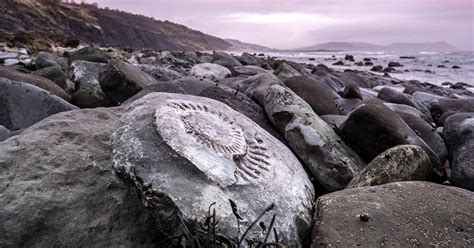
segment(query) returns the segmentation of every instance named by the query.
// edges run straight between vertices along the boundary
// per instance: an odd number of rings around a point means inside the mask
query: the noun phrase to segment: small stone
[[[367,213],[361,213],[359,216],[360,220],[364,222],[368,222],[370,218],[369,214]]]

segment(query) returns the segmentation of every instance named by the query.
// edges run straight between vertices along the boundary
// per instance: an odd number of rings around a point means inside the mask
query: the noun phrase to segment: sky
[[[95,2],[102,7],[108,7],[148,16],[161,20],[168,20],[222,38],[230,38],[280,49],[300,48],[315,44],[334,41],[345,42],[367,42],[384,45],[394,42],[430,42],[445,41],[462,50],[474,50],[474,0],[86,0],[90,3]]]

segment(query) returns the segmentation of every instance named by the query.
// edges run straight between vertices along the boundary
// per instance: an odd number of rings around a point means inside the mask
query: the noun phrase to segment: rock
[[[386,74],[384,73],[400,72],[398,71],[393,67],[387,67],[383,69],[384,75]]]
[[[378,72],[382,72],[383,70],[383,66],[379,65],[375,65],[377,66],[373,66],[371,69],[371,71]]]
[[[406,113],[396,112],[414,132],[430,147],[437,156],[442,164],[446,161],[448,157],[448,153],[446,145],[443,139],[433,126],[421,118],[412,114]]]
[[[245,52],[241,54],[243,55],[237,57],[237,58],[242,64],[243,65],[256,65],[260,64],[260,59],[259,59],[252,55],[246,52]]]
[[[405,144],[410,144],[420,146],[429,156],[433,167],[438,166],[441,164],[438,158],[427,144],[412,131],[410,127],[395,113],[383,104],[375,103],[365,103],[356,108],[349,116],[347,120],[340,126],[340,134],[344,141],[358,153],[360,157],[366,161],[370,161],[383,152],[395,146]]]
[[[370,61],[366,61],[365,63],[364,61],[364,66],[373,66],[374,64],[374,63]]]
[[[16,65],[20,63],[20,60],[16,59],[6,59],[3,64],[5,66],[12,66]]]
[[[4,142],[0,143],[0,206],[0,243],[2,247],[90,247],[151,246],[156,246],[160,237],[151,213],[141,204],[134,190],[128,188],[112,171],[110,140],[113,127],[121,113],[119,109],[97,109],[93,110],[79,110],[62,113],[46,119]]]
[[[361,100],[363,100],[363,97],[361,91],[358,86],[357,86],[353,84],[348,84],[344,89],[341,96],[345,98],[357,98]]]
[[[343,61],[339,61],[334,63],[331,65],[342,66],[344,65],[344,62]]]
[[[228,237],[235,237],[239,227],[244,230],[269,206],[274,205],[272,210],[260,220],[268,227],[272,212],[276,214],[274,226],[278,233],[279,241],[291,245],[302,246],[303,240],[311,225],[311,202],[314,198],[314,190],[302,166],[287,147],[246,117],[236,112],[224,104],[207,98],[179,94],[153,93],[133,103],[117,124],[112,139],[112,157],[115,170],[126,182],[134,186],[148,209],[152,210],[159,225],[157,229],[169,237],[182,233],[185,224],[190,231],[195,233],[203,226],[210,209],[214,209],[221,233]],[[251,229],[247,237],[251,239],[262,240],[266,232],[261,225]],[[241,218],[239,226],[228,199],[235,203],[235,210]]]
[[[337,115],[324,115],[320,117],[335,130],[339,130],[339,128],[343,122],[347,119],[347,116]]]
[[[41,69],[35,70],[32,74],[39,76],[44,77],[52,81],[62,88],[62,89],[68,93],[72,93],[74,90],[73,88],[71,89],[67,82],[68,78],[66,74],[64,73],[60,67],[56,66],[51,66],[49,67],[45,67]]]
[[[378,93],[375,91],[371,89],[363,88],[359,87],[360,93],[361,91],[362,100],[367,100],[377,98]]]
[[[319,115],[340,114],[339,108],[337,106],[335,100],[341,97],[328,86],[320,81],[302,76],[295,76],[297,77],[292,77],[284,81],[284,84],[309,104],[315,113]]]
[[[433,123],[431,116],[427,116],[423,113],[417,109],[413,107],[406,105],[402,104],[390,103],[386,103],[385,101],[384,105],[386,106],[396,113],[399,114],[401,113],[408,114],[418,117],[422,119],[428,123]]]
[[[461,69],[461,67],[459,66],[456,65],[452,66],[452,69]]]
[[[444,121],[451,115],[458,113],[465,112],[474,112],[474,98],[468,98],[464,99],[441,99],[431,105],[431,110],[432,116],[436,124],[442,126],[444,125]]]
[[[424,105],[420,104],[414,100],[413,99],[410,95],[405,94],[398,91],[389,87],[383,87],[379,92],[377,97],[387,102],[392,103],[402,104],[413,107],[419,110],[420,111],[430,119],[431,118],[431,114],[428,108],[427,109]]]
[[[266,73],[264,74],[260,74],[253,76],[239,82],[235,82],[234,86],[236,86],[237,91],[245,92],[245,94],[258,103],[262,106],[264,106],[265,97],[270,86],[275,85],[284,85],[280,79],[274,75],[270,73]]]
[[[354,65],[359,66],[364,66],[364,63],[361,61],[354,63]]]
[[[11,133],[11,131],[2,125],[0,125],[0,142],[2,142],[10,137]]]
[[[392,61],[388,63],[388,67],[403,67],[403,65],[398,62],[396,62]]]
[[[392,79],[388,79],[374,74],[366,71],[359,71],[347,69],[342,72],[336,72],[333,74],[345,83],[345,85],[352,84],[356,85],[363,88],[372,88],[377,86],[380,85],[392,84]]]
[[[218,64],[208,63],[201,63],[203,64],[198,64],[193,66],[191,69],[189,73],[190,76],[194,76],[203,77],[209,79],[213,81],[218,81],[227,77],[230,77],[232,73],[230,70],[225,67]]]
[[[353,110],[360,105],[362,101],[360,99],[356,98],[339,98],[341,99],[336,99],[334,100],[339,111],[339,114],[346,115],[350,113]]]
[[[70,101],[70,96],[59,86],[50,80],[36,75],[28,74],[17,71],[7,67],[0,66],[0,78],[3,78],[19,82],[30,84],[38,87],[59,97],[67,101]]]
[[[28,127],[41,120],[49,116],[57,113],[71,110],[76,108],[62,99],[35,86],[6,79],[0,79],[0,88],[2,89],[0,92],[0,124],[13,131]]]
[[[426,107],[424,108],[431,109],[431,105],[441,99],[445,99],[445,97],[440,96],[424,92],[418,91],[417,91],[412,94],[412,96],[413,100],[420,104],[421,104]]]
[[[189,51],[179,52],[175,52],[163,51],[158,55],[157,59],[157,63],[173,70],[181,73],[186,75],[189,70],[196,64],[197,64],[199,60],[197,56],[194,52]]]
[[[462,189],[425,182],[398,182],[378,186],[364,187],[341,191],[319,197],[316,203],[315,218],[315,224],[313,230],[313,247],[428,247],[432,246],[469,247],[473,241],[472,227],[474,216],[472,209],[474,202],[474,193]],[[362,215],[368,216],[368,221],[361,220]]]
[[[398,58],[403,59],[416,59],[416,57],[412,56],[401,56]]]
[[[78,50],[72,53],[69,58],[69,64],[76,60],[82,60],[91,62],[106,63],[111,59],[111,57],[107,52],[96,47],[85,47],[83,48]]]
[[[436,67],[441,68],[446,68],[446,66],[444,65],[439,65]]]
[[[58,58],[57,56],[50,53],[41,51],[38,54],[35,61],[36,68],[39,69],[55,66],[57,67],[61,67],[61,66],[58,62]]]
[[[10,59],[15,59],[19,56],[18,55],[17,53],[9,52],[1,52],[0,50],[0,63],[4,63],[5,60]]]
[[[339,137],[326,122],[313,112],[311,106],[289,89],[279,85],[273,85],[269,89],[265,99],[264,107],[269,118],[284,136],[291,148],[304,163],[306,167],[314,176],[320,185],[329,191],[339,190],[345,187],[350,180],[363,168],[364,164],[359,158]]]
[[[242,63],[232,56],[223,52],[220,52],[214,51],[212,57],[213,55],[213,59],[212,63],[221,65],[229,69],[234,67],[237,66],[241,66],[242,64]]]
[[[170,81],[185,77],[185,75],[181,73],[165,67],[158,65],[141,64],[136,66],[138,67],[138,68],[152,76],[158,81]]]
[[[153,77],[130,64],[119,60],[111,60],[99,74],[99,81],[102,91],[116,104],[120,104],[146,87],[158,82]]]
[[[447,118],[445,123],[443,132],[451,155],[452,179],[454,185],[474,192],[474,153],[473,155],[474,147],[474,113],[460,113],[458,114],[454,114]]]
[[[282,62],[274,72],[275,75],[283,81],[295,76],[301,76],[302,74],[297,70],[291,66],[285,61],[286,62]]]
[[[389,149],[379,155],[373,160],[355,177],[351,181],[346,188],[351,188],[380,185],[394,182],[409,181],[419,181],[426,180],[430,174],[432,168],[429,157],[423,149],[414,145],[400,145]]]
[[[354,61],[354,56],[352,55],[345,55],[345,56],[344,60],[353,61]]]
[[[143,57],[139,59],[139,63],[142,64],[148,64],[150,65],[155,63],[156,59],[156,57],[152,56],[148,57]]]
[[[75,82],[77,89],[73,96],[72,100],[73,104],[81,108],[109,107],[114,105],[107,95],[103,92],[100,86],[98,78],[99,78],[99,72],[105,67],[104,63],[89,62],[87,61],[77,60],[72,63],[70,69],[71,79]]]
[[[256,66],[252,66],[246,65],[248,66],[238,66],[234,67],[234,69],[237,75],[241,75],[252,76],[263,73],[268,73],[269,71],[260,67]]]
[[[196,95],[198,95],[205,90],[210,87],[217,85],[216,83],[204,78],[199,78],[190,76],[188,77],[180,78],[180,79],[172,81],[174,83],[180,87],[184,90],[185,94]]]

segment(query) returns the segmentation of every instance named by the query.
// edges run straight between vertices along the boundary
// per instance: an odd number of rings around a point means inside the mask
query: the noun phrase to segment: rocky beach
[[[107,39],[97,40],[41,40],[46,46],[35,42],[36,33],[27,32],[24,41],[16,35],[4,35],[6,41],[0,43],[0,247],[472,247],[474,242],[474,95],[470,83],[437,84],[394,77],[391,70],[398,70],[406,58],[400,58],[387,64],[361,58],[361,62],[372,69],[344,68],[331,63],[358,63],[350,53],[325,63],[284,59],[269,52],[241,52],[237,55],[221,51],[231,49],[225,41],[213,38],[199,45],[176,47],[171,42],[163,49],[143,40],[126,45],[116,43],[107,45]],[[69,11],[79,5],[63,4]],[[210,48],[210,41],[222,47]],[[111,24],[113,19],[98,18]],[[107,12],[110,18],[118,13]]]

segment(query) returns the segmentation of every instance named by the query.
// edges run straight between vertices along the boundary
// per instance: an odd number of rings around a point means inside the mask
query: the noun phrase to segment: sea
[[[389,73],[392,77],[405,80],[417,80],[433,84],[440,85],[447,82],[454,84],[455,83],[462,82],[473,86],[470,90],[474,89],[474,52],[413,52],[409,53],[395,52],[374,52],[352,51],[346,51],[342,52],[264,52],[265,55],[269,56],[301,63],[324,64],[334,69],[344,70],[345,69],[353,69],[365,71],[369,71],[373,66],[358,66],[353,63],[361,61],[365,58],[370,58],[374,65],[381,65],[385,68],[389,62],[399,62],[404,67],[397,67],[397,72]],[[345,55],[354,55],[355,62],[344,61]],[[341,60],[346,64],[342,66],[332,65],[336,62]],[[454,70],[453,66],[460,67]],[[408,59],[402,57],[412,57]],[[373,73],[383,75],[383,73]]]

